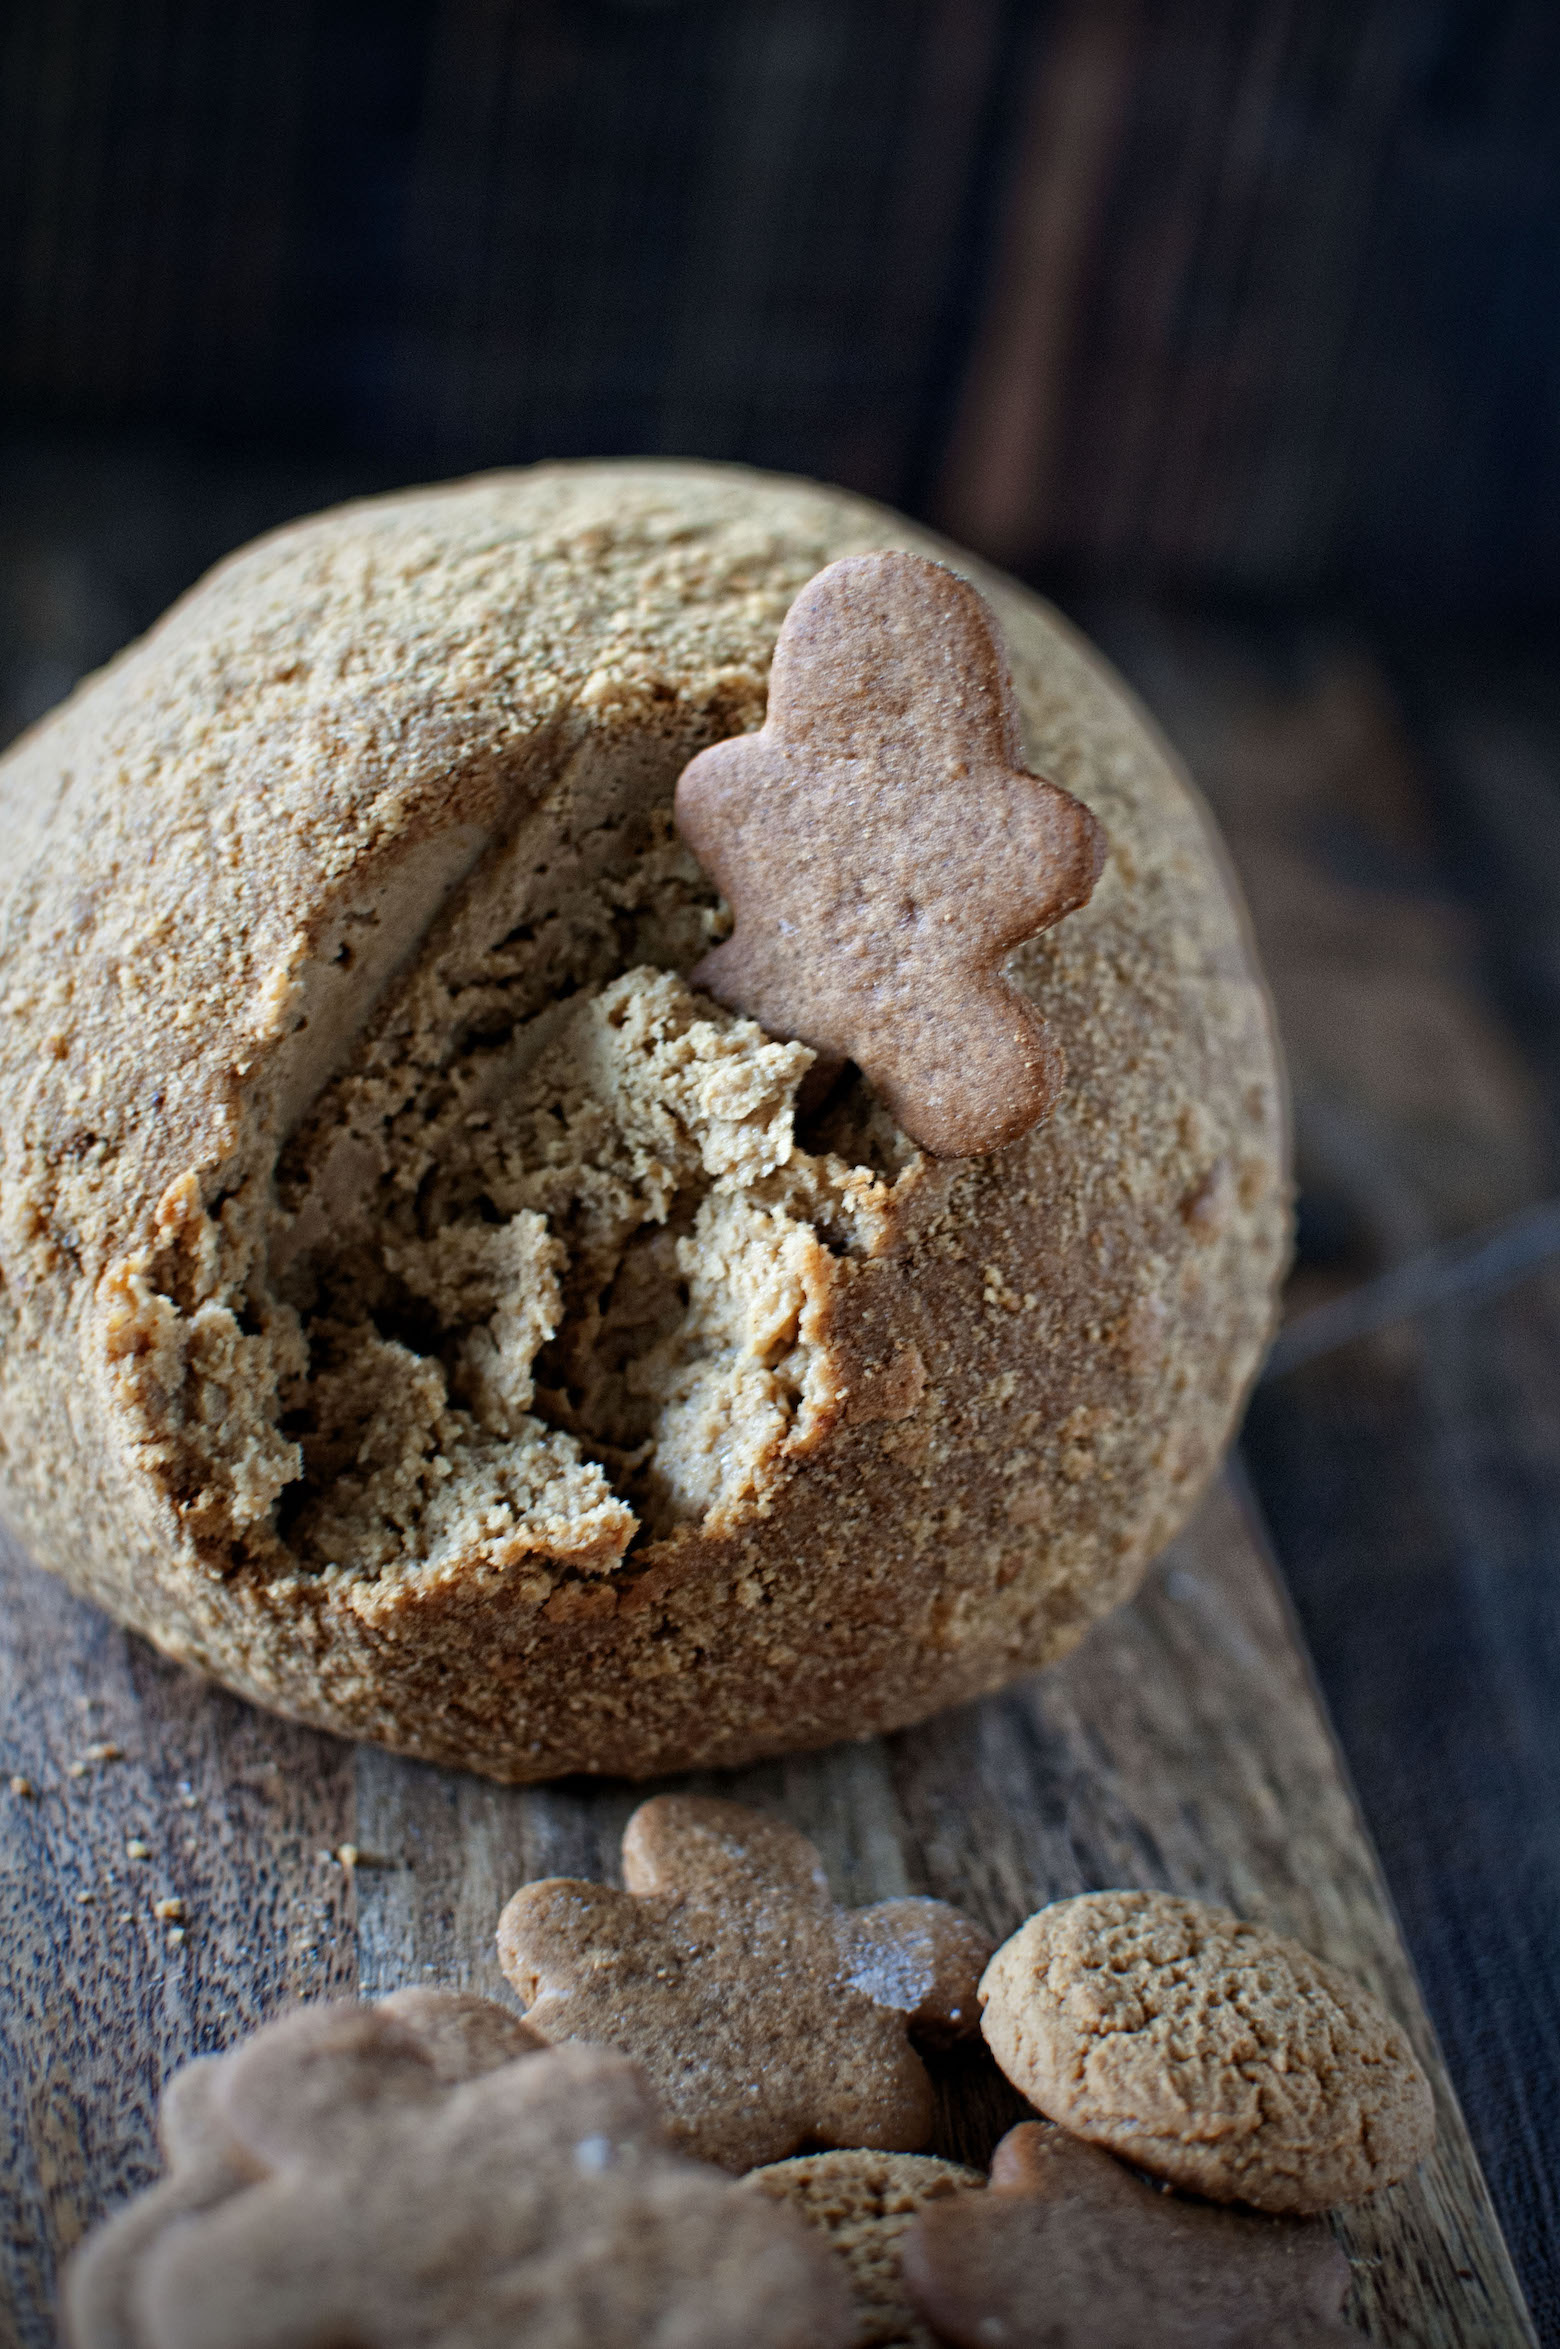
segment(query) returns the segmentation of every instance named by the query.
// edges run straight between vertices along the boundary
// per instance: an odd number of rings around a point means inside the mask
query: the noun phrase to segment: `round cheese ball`
[[[508,1780],[721,1764],[904,1724],[1065,1653],[1183,1523],[1218,1459],[1269,1332],[1288,1231],[1283,1097],[1268,1004],[1211,824],[1171,757],[1097,658],[1036,598],[879,507],[806,484],[709,465],[558,464],[354,505],[285,529],[234,556],[0,761],[0,971],[8,1015],[0,1034],[0,1502],[40,1560],[168,1651],[289,1716]],[[808,1051],[714,1005],[684,978],[730,920],[671,821],[676,777],[700,747],[761,723],[775,636],[802,584],[838,556],[891,546],[935,555],[977,583],[1005,631],[1030,761],[1096,812],[1111,847],[1092,901],[1011,958],[1067,1060],[1066,1088],[1048,1121],[990,1157],[936,1161],[915,1150],[857,1075],[811,1099]]]

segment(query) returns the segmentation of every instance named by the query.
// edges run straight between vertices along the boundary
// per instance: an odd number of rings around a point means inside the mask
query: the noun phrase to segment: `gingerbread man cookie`
[[[990,1941],[954,1908],[932,1899],[895,1900],[853,1913],[835,1908],[815,1847],[783,1822],[727,1801],[663,1795],[639,1807],[622,1843],[626,1890],[560,1878],[527,1885],[505,1907],[498,1930],[500,1959],[536,2030],[551,2041],[582,2039],[619,2046],[640,2060],[655,2088],[674,2141],[703,2158],[738,2171],[791,2154],[806,2142],[912,2152],[925,2144],[933,2126],[932,2087],[908,2034],[947,2040],[975,2029],[976,1987]]]
[[[87,2349],[138,2349],[140,2337],[130,2318],[130,2287],[145,2253],[176,2219],[208,2209],[268,2174],[263,2160],[233,2130],[226,2116],[225,2083],[241,2050],[197,2059],[171,2076],[162,2093],[157,2132],[168,2170],[162,2180],[100,2225],[68,2268],[65,2301],[72,2339]],[[546,2044],[510,2011],[473,1993],[415,1988],[380,2001],[376,2010],[412,2033],[440,2080],[451,2083],[474,2077]]]
[[[765,726],[700,752],[678,781],[675,816],[683,836],[734,909],[735,933],[695,967],[692,983],[777,1036],[803,1041],[827,1060],[856,1062],[908,1136],[938,1156],[994,1151],[1047,1116],[1064,1082],[1064,1060],[1035,1009],[1002,972],[1009,950],[1087,903],[1105,859],[1105,834],[1078,799],[1024,769],[1016,704],[996,622],[975,589],[942,566],[906,552],[848,556],[818,573],[792,605],[776,643]]]
[[[1359,2349],[1360,2337],[1338,2319],[1349,2278],[1348,2262],[1324,2226],[1235,2215],[1155,2190],[1110,2156],[1045,2124],[1025,2123],[1011,2131],[996,2149],[987,2193],[938,2201],[919,2214],[905,2236],[901,2263],[911,2297],[943,2341],[959,2349],[1200,2349]]]
[[[984,2034],[1006,2076],[1043,2112],[1080,2137],[1104,2144],[1153,2173],[1217,2202],[1239,2201],[1272,2212],[1309,2213],[1360,2199],[1405,2176],[1430,2149],[1435,2129],[1430,2086],[1401,2028],[1361,1987],[1294,1944],[1223,1909],[1154,1891],[1107,1891],[1058,1902],[1033,1917],[997,1952],[981,1983]]]
[[[415,2028],[380,2011],[351,2004],[305,2010],[270,2026],[219,2065],[210,2094],[224,2144],[241,2148],[250,2173],[210,2206],[186,2212],[142,2244],[108,2328],[99,2324],[92,2245],[75,2265],[66,2300],[74,2349],[278,2349],[427,2349],[513,2349],[637,2349],[651,2339],[684,2349],[723,2349],[735,2339],[767,2349],[844,2349],[852,2334],[848,2294],[836,2263],[800,2224],[668,2149],[641,2073],[630,2060],[603,2048],[550,2048],[459,2076],[497,2051],[498,2030],[435,2027],[431,2051]]]

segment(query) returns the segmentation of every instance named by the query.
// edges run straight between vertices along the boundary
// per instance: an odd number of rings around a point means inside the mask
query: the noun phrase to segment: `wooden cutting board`
[[[154,2175],[153,2122],[160,2081],[193,2053],[223,2046],[290,2001],[439,1981],[506,1995],[492,1946],[498,1908],[519,1882],[550,1873],[614,1877],[621,1826],[645,1790],[582,1781],[510,1791],[274,1722],[165,1661],[0,1546],[0,2344],[52,2344],[56,2265],[96,2217]],[[780,1810],[819,1844],[838,1898],[853,1904],[914,1892],[956,1900],[1001,1937],[1046,1900],[1096,1886],[1152,1885],[1228,1903],[1357,1973],[1406,2023],[1437,2086],[1438,2148],[1414,2179],[1333,2222],[1353,2264],[1353,2318],[1373,2341],[1426,2349],[1507,2349],[1535,2337],[1285,1601],[1242,1499],[1222,1486],[1143,1591],[1061,1667],[904,1734],[693,1782]],[[939,2151],[978,2161],[1024,2108],[979,2048],[943,2061]]]

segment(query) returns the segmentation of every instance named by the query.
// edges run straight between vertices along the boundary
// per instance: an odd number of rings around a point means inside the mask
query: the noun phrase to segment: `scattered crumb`
[[[145,1841],[139,1838],[132,1838],[126,1841],[125,1852],[127,1859],[134,1861],[143,1861],[151,1857],[150,1848]]]
[[[84,1748],[83,1761],[87,1764],[107,1764],[124,1759],[123,1748],[111,1741],[97,1741]]]
[[[80,1759],[71,1761],[67,1766],[67,1774],[70,1778],[79,1780],[87,1775],[88,1764]]]
[[[168,1946],[175,1947],[183,1943],[186,1937],[185,1930],[182,1926],[174,1925],[169,1930],[166,1936],[166,1942]]]
[[[350,1874],[358,1867],[360,1855],[358,1848],[354,1843],[345,1842],[337,1848],[334,1856],[344,1871]]]
[[[36,1794],[36,1788],[29,1778],[21,1774],[12,1774],[9,1779],[9,1786],[11,1794],[19,1799],[33,1799]]]
[[[87,1905],[95,1903],[97,1896],[96,1892],[90,1889],[84,1889],[77,1892],[76,1899],[78,1905]]]
[[[153,1914],[160,1921],[171,1924],[179,1924],[185,1919],[186,1913],[185,1903],[179,1897],[166,1897],[153,1902]]]

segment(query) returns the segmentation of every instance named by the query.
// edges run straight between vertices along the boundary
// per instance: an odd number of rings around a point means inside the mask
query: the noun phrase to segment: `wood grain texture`
[[[356,1986],[351,1883],[338,1863],[318,1858],[353,1836],[351,1749],[259,1714],[163,1659],[26,1562],[0,1535],[0,2346],[42,2349],[56,2339],[52,2313],[56,2264],[97,2216],[158,2174],[153,2125],[162,2080],[193,2055],[224,2046],[294,2000],[350,1993]],[[181,1901],[183,1919],[159,1920],[156,1902]]]
[[[1300,1178],[1300,1254],[1287,1299],[1297,1313],[1560,1194],[1560,693],[1551,631],[1400,633],[1389,646],[1336,619],[1275,615],[1243,622],[1106,605],[1084,615],[1183,751],[1215,808],[1248,895],[1291,1069]],[[1554,1563],[1560,1544],[1560,1268],[1535,1263],[1508,1293],[1468,1293],[1373,1333],[1257,1391],[1242,1447],[1541,2338],[1560,2342],[1560,2126],[1555,2091],[1560,2012],[1560,1646]]]
[[[6,1550],[0,1656],[4,1768],[36,1791],[7,1794],[0,1894],[0,2151],[5,2201],[0,2237],[0,2339],[44,2349],[56,2262],[95,2217],[149,2177],[157,2084],[191,2053],[228,2043],[290,2000],[444,1980],[506,1994],[492,1951],[498,1907],[522,1880],[557,1873],[616,1878],[622,1825],[646,1790],[577,1781],[542,1789],[499,1789],[268,1721],[157,1658]],[[1148,1884],[1232,1903],[1361,1975],[1408,2024],[1437,2085],[1441,2136],[1418,2176],[1335,2222],[1353,2263],[1355,2315],[1372,2340],[1402,2349],[1491,2349],[1533,2338],[1384,1894],[1283,1601],[1240,1504],[1222,1488],[1133,1605],[1102,1626],[1069,1664],[909,1733],[692,1782],[781,1811],[817,1841],[838,1896],[853,1904],[915,1891],[955,1899],[1002,1936],[1045,1900],[1103,1884]],[[979,2048],[942,2060],[939,2151],[980,2160],[1024,2107]],[[151,1904],[169,1896],[186,1902],[185,1940],[172,1945]],[[355,1871],[328,1855],[354,1842]]]

